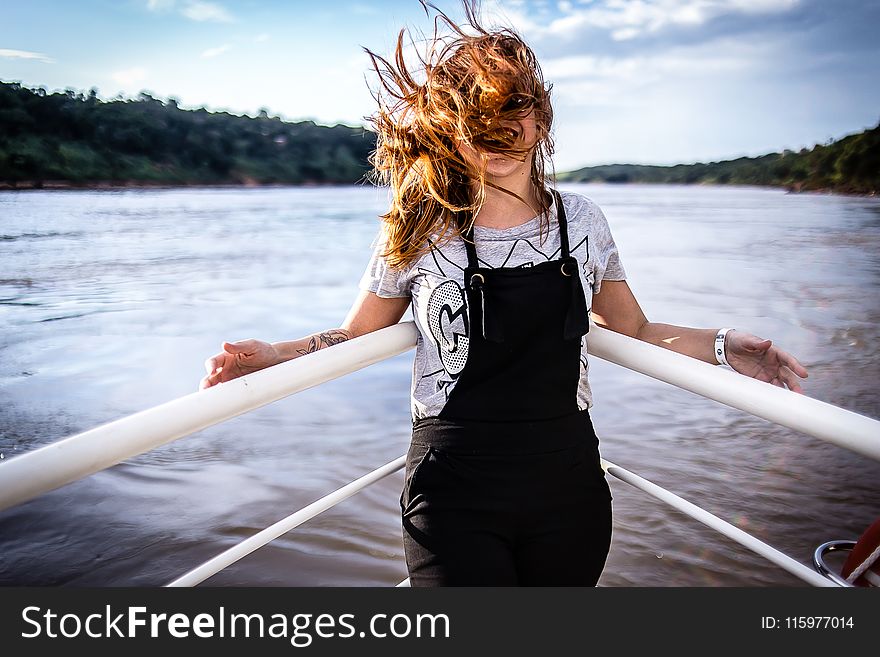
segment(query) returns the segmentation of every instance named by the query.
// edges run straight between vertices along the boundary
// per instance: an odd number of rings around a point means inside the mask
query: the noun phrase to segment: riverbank
[[[262,188],[319,188],[345,186],[349,186],[354,183],[308,182],[294,184],[290,183],[263,183],[256,181],[218,183],[197,182],[183,183],[139,181],[113,181],[75,182],[58,180],[48,181],[20,181],[14,182],[0,181],[0,191],[25,191],[32,190],[51,191],[56,190],[65,191],[76,190],[89,191],[143,189],[148,190],[214,188],[223,189]]]
[[[560,181],[585,183],[602,182],[614,183],[705,184],[770,187],[778,187],[794,192],[808,191],[841,193],[848,195],[875,195],[880,192],[880,123],[878,126],[838,140],[796,152],[788,150],[756,157],[741,157],[729,160],[671,165],[616,164],[592,166],[562,173],[557,176]]]
[[[200,188],[219,189],[265,188],[270,189],[301,188],[320,188],[349,186],[353,184],[308,182],[295,184],[287,183],[263,183],[253,180],[243,182],[215,183],[196,182],[188,183],[164,183],[144,181],[101,181],[80,183],[60,180],[19,182],[0,181],[0,191],[27,191],[31,190],[52,191],[99,191],[183,189],[196,189]],[[598,180],[594,183],[627,186],[650,185],[668,185],[704,187],[748,187],[768,189],[779,189],[794,194],[835,195],[839,196],[871,198],[879,196],[876,191],[864,192],[839,190],[832,188],[805,188],[801,185],[757,185],[710,182],[681,183],[677,182],[612,182]],[[571,181],[563,179],[558,182],[566,183]]]

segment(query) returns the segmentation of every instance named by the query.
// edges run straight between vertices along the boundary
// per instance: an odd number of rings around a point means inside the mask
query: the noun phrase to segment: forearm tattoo
[[[310,337],[306,348],[297,350],[299,355],[305,355],[316,351],[325,347],[334,345],[346,341],[350,338],[349,334],[345,331],[341,330],[331,330],[314,335]]]

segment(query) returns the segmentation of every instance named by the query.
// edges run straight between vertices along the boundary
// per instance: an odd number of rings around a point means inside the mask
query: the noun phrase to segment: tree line
[[[174,98],[163,101],[143,92],[134,98],[99,99],[96,88],[84,93],[70,89],[50,94],[43,88],[29,89],[16,82],[0,82],[0,187],[28,187],[61,184],[89,186],[97,184],[348,184],[363,181],[370,171],[369,154],[376,148],[375,134],[362,127],[316,125],[312,121],[287,122],[262,110],[256,118],[204,109],[183,110]],[[558,174],[561,182],[720,184],[783,186],[793,190],[825,190],[848,193],[876,194],[880,189],[880,124],[872,129],[808,149],[716,162],[669,166],[630,165],[622,164],[595,166]]]
[[[725,161],[669,166],[630,165],[619,164],[588,167],[558,175],[558,180],[572,182],[718,184],[781,186],[794,191],[831,191],[843,193],[870,194],[880,193],[880,122],[876,127],[833,141],[796,152],[788,150],[752,158],[744,157]]]
[[[303,184],[352,183],[360,180],[369,170],[368,155],[375,147],[375,135],[363,128],[340,125],[325,127],[310,121],[286,122],[262,110],[258,117],[238,116],[223,112],[181,109],[176,100],[162,101],[145,92],[132,99],[101,100],[95,88],[86,94],[72,90],[48,94],[44,88],[28,89],[17,83],[0,82],[0,181],[9,186],[41,186],[52,181],[84,185],[99,183],[122,184]]]

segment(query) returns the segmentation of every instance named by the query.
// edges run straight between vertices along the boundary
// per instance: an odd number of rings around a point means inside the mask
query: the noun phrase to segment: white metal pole
[[[235,562],[278,537],[325,511],[372,484],[404,467],[406,459],[404,455],[357,479],[288,516],[218,555],[166,585],[170,587],[190,587],[198,584]]]
[[[835,406],[737,373],[591,324],[588,343],[590,354],[787,427],[854,451],[880,461],[880,421]]]
[[[410,349],[415,345],[417,333],[413,322],[404,322],[204,390],[199,391],[70,437],[5,461],[0,467],[0,511],[118,463],[131,457],[295,393],[357,370]]]
[[[115,464],[123,460],[294,393],[354,371],[407,350],[415,345],[417,333],[413,322],[404,322],[280,365],[169,402],[43,447],[0,464],[0,511]],[[880,421],[725,370],[594,325],[589,342],[591,354],[788,427],[880,460]]]
[[[602,467],[610,474],[634,486],[673,507],[742,545],[812,585],[820,587],[838,587],[835,583],[776,549],[688,501],[637,475],[606,460],[602,460]]]

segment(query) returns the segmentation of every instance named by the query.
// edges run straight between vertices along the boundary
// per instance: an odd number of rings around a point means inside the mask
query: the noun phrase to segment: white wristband
[[[722,328],[717,333],[714,340],[714,351],[717,362],[720,364],[730,366],[726,358],[725,347],[725,338],[727,333],[734,329],[730,328]]]

